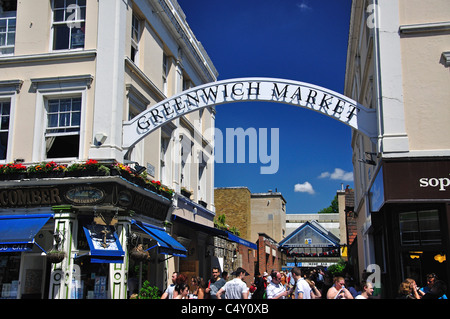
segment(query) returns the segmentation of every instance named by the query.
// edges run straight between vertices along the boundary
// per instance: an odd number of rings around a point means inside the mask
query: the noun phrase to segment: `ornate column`
[[[54,211],[54,218],[55,222],[54,231],[54,246],[67,254],[61,262],[51,264],[50,284],[49,291],[49,299],[69,299],[71,294],[71,287],[73,268],[73,258],[72,254],[73,242],[72,244],[74,229],[74,222],[76,218],[75,214],[71,211],[71,206],[55,206],[52,208]]]

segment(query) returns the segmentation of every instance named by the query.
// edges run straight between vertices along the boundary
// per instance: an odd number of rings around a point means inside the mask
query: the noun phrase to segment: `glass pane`
[[[430,210],[428,211],[420,211],[418,212],[421,241],[422,244],[435,244],[441,242],[440,228],[439,219],[439,215],[437,210]]]
[[[78,0],[78,5],[81,6],[86,6],[86,0]]]
[[[69,49],[69,43],[70,29],[64,24],[62,25],[54,25],[54,27],[53,49],[56,50]]]
[[[81,109],[81,98],[73,98],[72,101],[72,111],[80,111]]]
[[[75,112],[73,113],[72,114],[72,121],[71,126],[79,126],[80,124],[80,112]]]
[[[59,116],[59,126],[61,127],[66,126],[70,126],[70,113],[61,113]]]
[[[1,119],[1,130],[8,130],[9,128],[9,116],[2,116]]]
[[[419,235],[419,231],[417,219],[417,212],[406,212],[404,213],[400,213],[399,217],[401,241],[403,245],[416,245],[420,244]]]
[[[86,18],[86,9],[87,8],[83,7],[78,10],[80,10],[80,14],[79,17],[81,20],[85,20]]]
[[[0,46],[5,46],[6,44],[6,33],[0,33]]]
[[[49,113],[54,113],[59,111],[59,100],[50,100],[49,99],[48,104]]]
[[[48,117],[48,127],[57,127],[58,125],[58,115],[56,114],[49,114]]]
[[[7,45],[14,45],[15,43],[15,32],[10,32],[9,34],[8,32]]]
[[[65,4],[65,1],[63,0],[54,0],[54,6],[52,7],[57,8],[64,8]]]
[[[13,54],[14,52],[14,48],[4,48],[0,49],[0,55]]]
[[[10,113],[10,103],[8,102],[3,102],[5,103],[0,103],[1,109],[1,115],[9,115]]]
[[[54,16],[53,21],[56,22],[60,22],[65,21],[65,16],[64,18],[65,10],[63,9],[59,10],[54,10]]]
[[[3,132],[1,133],[0,134],[0,160],[4,160],[6,159],[6,155],[8,143],[8,134],[7,132]]]
[[[72,49],[79,48],[84,48],[85,35],[82,30],[84,30],[84,23],[81,23],[81,28],[72,28],[71,43],[71,47]]]
[[[0,19],[0,32],[6,32],[6,30],[7,20],[5,19]]]
[[[69,97],[68,99],[61,99],[60,102],[60,107],[59,111],[62,112],[66,112],[71,110],[71,105],[72,101]]]
[[[16,29],[16,20],[15,18],[12,18],[8,19],[8,31],[11,32],[15,31]]]

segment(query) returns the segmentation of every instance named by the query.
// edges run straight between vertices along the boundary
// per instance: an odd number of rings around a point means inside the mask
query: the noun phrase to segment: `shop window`
[[[84,48],[85,40],[85,27],[86,5],[86,0],[53,0],[52,4],[53,16],[52,24],[53,38],[53,50],[59,50],[82,49]]]
[[[91,263],[88,257],[83,257],[75,259],[75,270],[73,278],[71,296],[72,299],[107,299],[108,295],[109,264]]]
[[[4,0],[0,2],[0,55],[9,55],[14,53],[15,42],[16,22],[17,0]]]
[[[438,210],[425,210],[419,211],[403,212],[399,214],[399,219],[401,242],[402,245],[413,245],[411,246],[426,245],[441,244],[441,240],[439,218],[439,214]]]
[[[8,146],[9,131],[10,113],[10,103],[9,101],[5,102],[0,101],[0,160],[5,160],[6,158]]]
[[[20,258],[20,253],[0,253],[0,299],[16,299],[18,295],[19,280]]]
[[[47,126],[45,134],[46,150],[46,158],[77,158],[79,154],[80,134],[81,102],[81,97],[75,97],[73,98],[49,99],[46,106],[47,110]]]

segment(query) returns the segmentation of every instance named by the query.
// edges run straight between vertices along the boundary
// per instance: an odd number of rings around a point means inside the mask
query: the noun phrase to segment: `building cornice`
[[[151,81],[148,77],[129,57],[125,57],[125,65],[135,74],[144,82],[144,84],[154,92],[161,101],[166,99],[167,98],[163,92]]]
[[[42,54],[26,55],[17,55],[2,57],[0,57],[0,66],[10,64],[18,64],[40,62],[47,62],[63,60],[80,59],[90,59],[95,58],[97,54],[96,50],[83,50],[81,51],[69,51],[46,53]]]
[[[181,8],[180,7],[176,8],[170,1],[164,0],[153,0],[154,5],[157,5],[159,14],[162,19],[172,30],[178,37],[179,42],[183,48],[185,53],[195,61],[195,66],[200,68],[203,74],[202,77],[205,77],[205,82],[213,82],[217,80],[218,73],[205,50],[197,40],[183,18],[178,12]]]
[[[445,32],[450,31],[450,22],[440,22],[438,23],[414,24],[408,25],[403,25],[399,27],[399,30],[401,34],[409,34],[428,33],[432,33]]]

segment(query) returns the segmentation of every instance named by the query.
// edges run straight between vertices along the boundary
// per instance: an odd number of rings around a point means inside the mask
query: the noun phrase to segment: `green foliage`
[[[334,264],[328,267],[327,269],[331,274],[333,277],[338,276],[343,276],[348,263],[341,259],[337,264]]]
[[[338,199],[336,194],[334,198],[332,201],[330,206],[321,210],[318,212],[319,214],[332,213],[339,213]]]
[[[218,215],[214,220],[214,227],[223,230],[228,231],[235,235],[240,236],[240,232],[235,226],[231,226],[226,223],[226,218],[225,214],[221,214],[223,215]]]
[[[159,290],[156,286],[150,286],[150,283],[147,281],[145,281],[139,293],[139,299],[159,299],[161,298]]]

